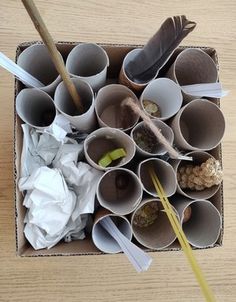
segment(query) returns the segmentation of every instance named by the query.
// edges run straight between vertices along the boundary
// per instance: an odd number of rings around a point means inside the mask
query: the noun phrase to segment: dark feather
[[[148,42],[136,57],[136,58],[128,63],[126,67],[126,72],[129,78],[134,81],[139,83],[143,83],[148,81],[152,79],[157,74],[160,69],[167,61],[174,51],[185,37],[196,27],[196,23],[188,20],[185,16],[174,16],[174,17],[166,19],[157,32]]]

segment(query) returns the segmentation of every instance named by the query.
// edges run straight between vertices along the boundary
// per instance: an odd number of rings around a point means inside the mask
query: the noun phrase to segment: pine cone
[[[215,158],[210,158],[205,162],[203,163],[199,166],[188,165],[180,167],[177,173],[177,179],[182,190],[183,189],[187,189],[199,191],[206,189],[204,188],[209,188],[215,185],[219,185],[221,183],[223,175],[221,167],[219,161],[214,159]]]

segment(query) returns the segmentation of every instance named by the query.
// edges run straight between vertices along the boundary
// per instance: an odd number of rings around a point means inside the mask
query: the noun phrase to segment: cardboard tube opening
[[[224,134],[225,128],[225,122],[223,114],[217,105],[207,100],[201,99],[196,99],[184,106],[176,116],[172,122],[172,128],[175,134],[175,142],[177,146],[183,149],[192,150],[210,150],[216,147],[220,142]]]
[[[55,105],[52,99],[48,94],[41,90],[36,88],[27,88],[20,91],[16,98],[16,110],[21,119],[30,126],[38,128],[46,128],[52,124],[56,116],[56,110]]]
[[[86,111],[82,114],[79,113],[63,81],[57,86],[54,99],[57,109],[63,114],[64,114],[71,123],[80,130],[90,132],[95,128],[96,120],[94,109],[94,96],[93,91],[89,84],[78,78],[73,78],[72,80],[81,98],[82,103],[85,110]]]
[[[97,95],[95,105],[95,109],[97,116],[99,124],[102,127],[108,126],[114,128],[118,128],[127,131],[129,130],[138,122],[139,116],[134,113],[133,110],[126,106],[120,106],[125,98],[130,97],[135,101],[138,102],[137,98],[133,92],[125,86],[117,84],[112,84],[104,87],[100,89]]]
[[[131,218],[131,225],[135,239],[144,246],[151,249],[162,249],[166,248],[170,245],[176,240],[176,236],[165,212],[162,211],[163,207],[159,199],[150,199],[142,202],[134,212]],[[139,209],[141,209],[145,206],[153,202],[157,204],[158,209],[156,219],[150,225],[146,226],[140,226],[135,223],[138,219],[134,216],[138,214]]]
[[[158,141],[156,137],[144,122],[140,122],[133,128],[131,132],[131,136],[135,143],[136,144],[137,152],[139,155],[146,156],[164,155],[167,151],[165,147],[161,144]],[[168,126],[163,122],[159,120],[153,120],[153,122],[161,132],[168,142],[172,145],[174,140],[174,134],[171,128]]]
[[[91,133],[85,140],[84,144],[84,148],[85,156],[89,164],[96,168],[100,170],[107,170],[114,166],[119,167],[124,165],[131,161],[135,153],[135,146],[133,140],[126,134],[120,130],[106,127],[105,128],[101,128]],[[102,167],[98,165],[99,160],[107,153],[118,148],[122,148],[126,151],[126,156],[119,159],[115,160],[107,167]]]
[[[121,252],[121,251],[120,247],[115,239],[101,226],[99,222],[104,218],[108,216],[110,216],[110,217],[116,225],[122,234],[128,238],[130,241],[132,238],[132,232],[130,224],[128,220],[124,217],[113,214],[105,214],[99,218],[94,224],[92,231],[92,239],[96,247],[100,250],[105,253],[117,253]]]
[[[158,119],[164,120],[168,119],[173,116],[178,112],[182,105],[183,99],[180,87],[173,81],[169,79],[165,78],[158,78],[158,79],[151,81],[142,93],[140,99],[142,107],[146,113],[143,101],[144,102],[146,100],[151,101],[157,105],[160,111],[160,116]],[[151,115],[147,113],[151,118],[158,118]]]
[[[137,92],[143,90],[144,88],[150,82],[143,83],[135,82],[129,78],[126,72],[126,67],[129,62],[134,59],[137,54],[137,53],[141,51],[141,49],[132,49],[125,57],[120,71],[119,78],[119,83],[124,85],[131,89],[132,90]],[[154,77],[155,79],[155,76]]]
[[[93,89],[97,91],[101,87],[105,85],[106,76],[107,72],[107,68],[109,64],[109,59],[107,54],[103,48],[96,44],[92,43],[81,43],[74,47],[69,54],[66,63],[66,65],[68,72],[75,76],[81,77],[91,85]]]
[[[50,87],[42,87],[43,90],[49,93],[55,90],[56,86],[60,81],[60,77],[52,61],[46,46],[43,44],[35,44],[37,45],[32,45],[26,48],[18,57],[17,64],[41,82],[47,86],[52,86]]]
[[[181,86],[188,85],[204,83],[215,83],[218,79],[218,74],[217,67],[215,63],[211,57],[201,49],[189,48],[182,51],[177,57],[175,61],[170,68],[166,76],[174,81]],[[187,102],[197,98],[196,96],[190,95],[186,93],[182,90],[184,101]]]
[[[131,213],[138,205],[141,200],[142,196],[142,187],[140,182],[137,176],[131,171],[126,169],[120,168],[114,168],[114,169],[107,171],[102,177],[99,182],[97,190],[97,197],[100,204],[105,208],[115,213],[115,214],[124,215]]]
[[[204,83],[212,83],[217,81],[218,75],[216,65],[210,56],[203,51],[199,49],[190,48],[192,49],[187,49],[181,52],[176,59],[175,64],[175,70],[176,78],[181,87],[183,85],[188,85]]]
[[[176,174],[173,168],[170,164],[163,160],[155,158],[150,158],[141,162],[138,166],[138,175],[145,191],[155,197],[157,197],[157,194],[149,173],[149,167],[153,167],[155,172],[159,179],[162,185],[167,197],[171,196],[176,192],[177,186],[177,181]]]
[[[195,200],[189,202],[191,203],[187,206],[191,206],[191,216],[189,220],[183,224],[183,230],[190,244],[196,247],[201,248],[214,245],[218,238],[220,233],[221,227],[221,217],[219,211],[209,201],[205,200]],[[184,214],[185,208],[183,212]]]
[[[181,160],[173,161],[172,164],[173,167],[176,172],[183,166],[185,166],[189,164],[194,165],[192,166],[198,165],[198,166],[205,162],[210,158],[214,158],[212,155],[206,152],[202,151],[193,151],[188,153],[187,152],[186,156],[190,156],[194,159],[191,163],[186,161]],[[195,191],[188,189],[181,189],[181,188],[178,182],[177,185],[177,192],[191,199],[208,199],[214,195],[219,190],[220,186],[220,183],[219,185],[215,185],[209,188],[205,188],[204,190],[200,191]]]

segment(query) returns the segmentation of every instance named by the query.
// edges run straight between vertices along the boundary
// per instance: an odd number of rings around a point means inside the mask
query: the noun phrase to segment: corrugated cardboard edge
[[[18,119],[16,114],[15,105],[15,100],[19,90],[19,84],[18,80],[15,80],[14,91],[14,173],[14,191],[15,213],[15,226],[16,248],[16,255],[24,257],[33,257],[38,256],[42,257],[49,256],[67,256],[100,255],[104,253],[100,252],[82,252],[78,253],[64,252],[58,252],[50,253],[50,250],[44,250],[27,252],[28,248],[24,247],[19,248],[19,232],[18,209],[19,205],[17,201],[17,195],[20,193],[17,191],[18,183],[18,179],[19,173],[17,173],[17,165],[16,161],[20,154],[17,154],[17,146],[18,140],[17,133]],[[173,61],[175,57],[182,50],[186,48],[199,48],[203,50],[209,54],[213,59],[217,65],[217,69],[219,70],[219,66],[217,54],[215,49],[211,47],[191,46],[180,46],[170,60],[160,72],[160,75],[165,72],[165,68],[168,68],[168,63],[171,64],[171,60]],[[222,183],[219,190],[214,197],[209,200],[219,197],[220,201],[220,210],[222,217],[222,227],[220,235],[218,240],[216,244],[210,247],[204,248],[205,249],[222,246],[223,241],[224,219],[223,191],[223,183]],[[96,43],[99,45],[105,47],[113,47],[120,48],[126,47],[131,49],[133,48],[142,47],[143,45],[116,44],[114,43]],[[23,48],[27,47],[33,44],[42,44],[42,41],[32,41],[30,42],[24,42],[18,45],[16,51],[16,62],[19,55]],[[222,149],[221,145],[212,151],[213,155],[220,159],[222,165]],[[167,249],[157,252],[175,251],[179,251],[182,249],[175,243]],[[64,45],[69,45],[73,46],[82,42],[72,42],[58,41],[57,44]],[[147,252],[156,252],[156,250],[148,249],[143,249]],[[218,106],[220,106],[220,99],[214,99]],[[198,248],[192,248],[195,249],[200,249]]]

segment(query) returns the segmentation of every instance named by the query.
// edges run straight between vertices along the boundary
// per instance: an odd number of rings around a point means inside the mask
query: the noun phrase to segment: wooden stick
[[[78,93],[75,86],[70,77],[66,69],[62,58],[59,53],[47,28],[44,22],[41,17],[39,12],[33,1],[34,0],[22,0],[22,2],[30,17],[33,22],[36,29],[40,35],[44,43],[47,47],[51,56],[51,58],[58,72],[61,76],[69,92],[76,107],[79,111],[81,113],[85,112],[82,103],[81,98]]]

